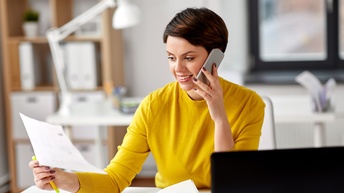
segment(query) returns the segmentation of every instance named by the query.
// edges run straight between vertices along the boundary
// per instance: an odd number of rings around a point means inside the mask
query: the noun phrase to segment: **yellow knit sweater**
[[[153,92],[144,99],[136,112],[124,138],[122,145],[118,147],[118,152],[112,160],[105,170],[109,174],[77,173],[80,183],[80,193],[100,193],[111,192],[115,193],[120,192],[129,185],[137,173],[139,173],[144,162],[151,151],[156,162],[158,171],[155,179],[157,187],[163,188],[184,180],[192,179],[198,188],[210,188],[210,156],[214,150],[214,124],[210,116],[205,100],[197,101],[190,99],[186,92],[182,90],[177,82],[173,82],[160,89]],[[241,150],[257,150],[261,133],[261,128],[263,121],[265,105],[258,94],[244,87],[229,82],[221,78],[219,79],[223,89],[225,105],[235,144],[234,151]]]

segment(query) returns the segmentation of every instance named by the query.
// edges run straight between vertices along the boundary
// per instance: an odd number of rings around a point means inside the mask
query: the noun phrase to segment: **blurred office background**
[[[294,82],[294,77],[304,70],[310,70],[323,82],[334,76],[338,83],[335,94],[335,104],[337,110],[344,111],[344,88],[342,84],[344,77],[343,69],[344,65],[344,36],[343,32],[344,6],[344,1],[340,0],[245,0],[132,0],[142,10],[142,21],[136,26],[123,30],[125,51],[125,83],[130,96],[142,97],[169,82],[174,80],[169,71],[165,50],[165,46],[162,41],[162,34],[166,25],[175,14],[187,7],[199,6],[206,6],[218,13],[225,21],[230,32],[230,36],[224,60],[219,70],[221,76],[236,83],[244,85],[255,90],[262,95],[299,95],[308,96],[308,91]],[[279,148],[313,147],[312,123],[283,124],[277,124],[277,144]],[[2,181],[2,177],[7,178],[6,147],[6,130],[4,126],[2,96],[0,92],[0,184]],[[327,146],[336,146],[344,144],[343,137],[344,132],[342,120],[327,124],[326,138]],[[84,0],[85,5],[91,4],[96,0]],[[41,0],[32,0],[38,2],[45,3]]]

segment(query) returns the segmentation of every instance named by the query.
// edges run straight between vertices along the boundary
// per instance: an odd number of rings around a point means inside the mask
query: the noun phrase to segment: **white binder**
[[[23,90],[30,90],[34,89],[38,77],[35,77],[35,65],[34,48],[32,44],[33,43],[25,42],[21,42],[18,49],[19,53],[20,71],[20,76],[21,86]]]
[[[96,60],[97,62],[96,55],[96,47],[94,43],[90,42],[69,42],[65,44],[64,54],[67,72],[67,81],[71,89],[96,89],[98,82],[97,71]]]

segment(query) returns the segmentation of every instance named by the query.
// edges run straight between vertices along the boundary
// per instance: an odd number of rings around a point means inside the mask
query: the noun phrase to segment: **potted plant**
[[[38,35],[38,26],[39,16],[39,12],[35,10],[30,8],[25,11],[23,16],[24,21],[23,26],[24,33],[26,37],[34,37]]]

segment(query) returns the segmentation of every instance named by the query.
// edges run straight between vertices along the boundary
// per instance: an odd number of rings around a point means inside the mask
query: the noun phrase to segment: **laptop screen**
[[[326,147],[322,148],[283,149],[275,150],[251,151],[229,152],[216,152],[211,155],[211,167],[212,193],[289,193],[325,193],[323,192],[335,193],[344,192],[344,147]]]

